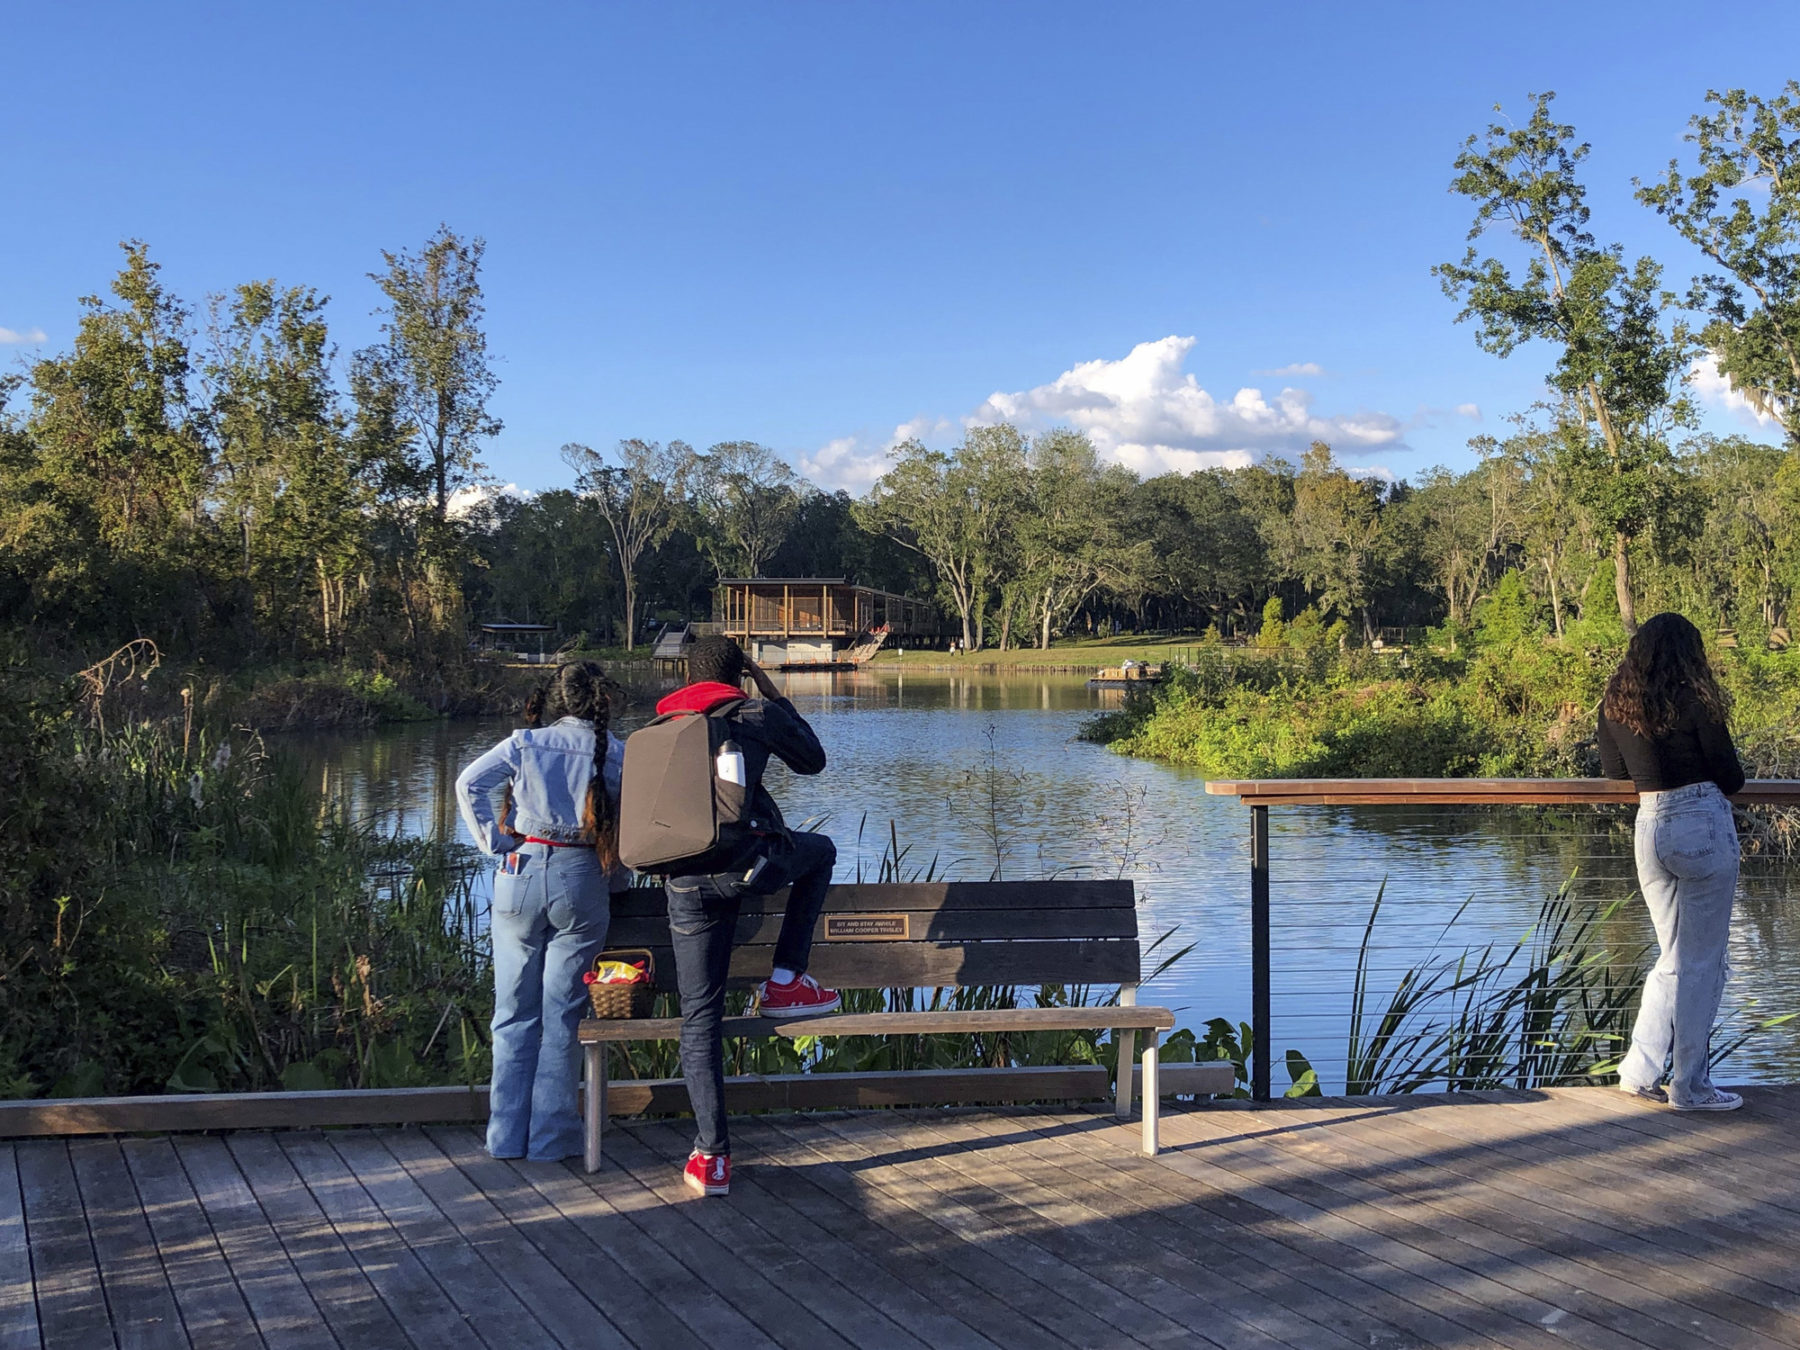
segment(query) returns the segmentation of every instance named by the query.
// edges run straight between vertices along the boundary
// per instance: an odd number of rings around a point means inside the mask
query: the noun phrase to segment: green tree
[[[1103,586],[1124,588],[1150,567],[1149,542],[1127,537],[1127,508],[1137,480],[1121,466],[1101,467],[1091,442],[1080,432],[1058,429],[1039,435],[1029,446],[1019,510],[1011,534],[1015,547],[1017,581],[1028,602],[1038,647],[1046,649],[1088,597]]]
[[[1704,524],[1694,532],[1690,553],[1703,604],[1712,615],[1748,634],[1765,635],[1785,623],[1793,566],[1797,557],[1792,506],[1783,469],[1791,456],[1777,447],[1760,444],[1738,435],[1724,438],[1701,436],[1688,448],[1703,503]]]
[[[88,295],[72,352],[37,362],[30,375],[32,410],[26,433],[35,451],[31,471],[37,527],[56,533],[41,542],[51,546],[49,591],[85,610],[87,619],[113,636],[124,629],[169,635],[172,622],[197,641],[204,592],[196,562],[204,548],[212,465],[189,395],[192,361],[188,310],[164,288],[144,243],[122,244],[127,260],[109,287],[117,303]]]
[[[1711,316],[1701,335],[1723,375],[1759,409],[1782,420],[1791,442],[1800,444],[1800,81],[1788,81],[1783,93],[1768,101],[1739,89],[1705,95],[1717,112],[1693,116],[1686,139],[1696,146],[1697,170],[1685,173],[1676,158],[1662,180],[1639,188],[1638,195],[1721,270],[1698,277],[1688,303]]]
[[[894,465],[857,505],[857,519],[870,531],[882,533],[926,559],[959,617],[966,650],[981,647],[984,611],[991,595],[1008,581],[1004,559],[1026,477],[1026,443],[1014,427],[1005,424],[971,429],[962,444],[949,454],[930,450],[914,439],[893,448]]]
[[[763,568],[785,542],[795,520],[806,483],[769,448],[748,440],[714,444],[696,463],[692,475],[700,545],[721,577],[734,574],[750,577],[763,575]]]
[[[480,238],[465,241],[443,224],[418,253],[383,251],[387,271],[369,274],[384,294],[382,342],[367,351],[369,375],[389,384],[395,405],[414,433],[436,527],[445,527],[450,499],[459,488],[475,483],[483,469],[477,458],[481,441],[499,434],[503,424],[487,410],[498,381],[490,366],[482,323],[485,311],[479,272],[486,245]]]
[[[1576,171],[1590,147],[1575,143],[1573,127],[1552,121],[1549,94],[1539,95],[1526,125],[1490,124],[1484,139],[1471,135],[1457,159],[1451,189],[1477,204],[1464,260],[1434,267],[1446,294],[1463,305],[1457,321],[1477,320],[1479,346],[1503,358],[1533,339],[1560,348],[1548,380],[1580,413],[1562,429],[1578,476],[1576,490],[1612,533],[1615,582],[1621,619],[1629,633],[1636,629],[1629,554],[1630,542],[1653,527],[1670,507],[1669,472],[1674,459],[1666,433],[1692,416],[1681,394],[1690,343],[1681,324],[1666,330],[1661,320],[1675,298],[1660,289],[1660,267],[1646,256],[1627,267],[1619,245],[1599,246],[1587,228],[1589,213]],[[1479,258],[1474,243],[1493,226],[1502,226],[1527,248],[1529,260],[1520,276],[1498,257]]]
[[[326,301],[312,289],[251,282],[212,302],[210,350],[202,368],[210,395],[206,412],[218,467],[217,508],[236,536],[240,575],[264,632],[297,653],[314,617],[319,646],[328,651],[341,646],[351,586],[365,559],[369,496],[350,450],[331,375],[332,352],[324,312]]]
[[[1326,608],[1361,620],[1366,640],[1374,639],[1374,625],[1371,604],[1381,573],[1383,536],[1381,488],[1374,480],[1354,478],[1334,462],[1330,446],[1316,441],[1304,456],[1301,470],[1295,480],[1292,526],[1299,575]]]

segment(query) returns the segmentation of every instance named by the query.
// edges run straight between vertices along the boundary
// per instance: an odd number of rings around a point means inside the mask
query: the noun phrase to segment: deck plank
[[[367,1130],[331,1134],[330,1145],[418,1261],[432,1274],[451,1302],[492,1350],[560,1350],[561,1344],[532,1313],[485,1258],[480,1248],[466,1239],[379,1140]]]
[[[1295,1279],[1291,1260],[1278,1269],[1257,1263],[1235,1247],[1176,1224],[1165,1212],[1173,1199],[1171,1188],[1111,1160],[1098,1167],[1091,1156],[1079,1154],[1079,1165],[1046,1147],[1031,1121],[960,1112],[936,1126],[948,1138],[972,1137],[988,1141],[988,1166],[999,1170],[1009,1188],[1026,1197],[1051,1196],[1078,1208],[1074,1212],[1044,1211],[1047,1220],[1057,1215],[1114,1244],[1123,1259],[1193,1294],[1210,1309],[1204,1324],[1218,1327],[1236,1344],[1257,1337],[1302,1350],[1318,1345],[1426,1345],[1397,1326],[1381,1321],[1359,1306],[1317,1291]]]
[[[1170,1164],[1190,1166],[1203,1157],[1202,1167],[1224,1170],[1271,1201],[1293,1221],[1299,1221],[1390,1267],[1413,1292],[1409,1297],[1433,1299],[1462,1324],[1484,1330],[1512,1344],[1545,1346],[1566,1340],[1598,1350],[1633,1350],[1638,1343],[1608,1327],[1511,1287],[1488,1274],[1483,1259],[1448,1243],[1433,1241],[1412,1230],[1399,1232],[1358,1201],[1341,1199],[1319,1183],[1313,1169],[1284,1167],[1282,1157],[1251,1127],[1220,1135],[1190,1123],[1183,1113],[1175,1113],[1169,1122]],[[1209,1117],[1203,1125],[1212,1126],[1218,1118]],[[1182,1144],[1199,1146],[1185,1153]]]
[[[1250,1326],[1233,1327],[1228,1337],[1219,1329],[1217,1310],[1120,1254],[1113,1243],[1085,1235],[1088,1215],[1048,1194],[1036,1194],[1031,1205],[998,1162],[999,1149],[973,1147],[971,1140],[947,1138],[931,1127],[931,1117],[901,1123],[878,1115],[826,1120],[845,1141],[888,1156],[921,1184],[1065,1266],[1072,1274],[1065,1286],[1079,1295],[1083,1304],[1113,1326],[1147,1344],[1175,1344],[1184,1339],[1224,1347],[1274,1347],[1281,1342]],[[1321,1332],[1320,1350],[1336,1350],[1347,1343]]]
[[[1604,1160],[1605,1122],[1593,1117],[1535,1117],[1519,1109],[1532,1103],[1492,1102],[1485,1108],[1422,1111],[1417,1127],[1469,1149],[1481,1149],[1502,1162],[1504,1177],[1517,1184],[1555,1187],[1568,1211],[1584,1214],[1612,1229],[1635,1231],[1650,1242],[1715,1268],[1715,1278],[1759,1281],[1776,1305],[1800,1311],[1800,1268],[1778,1256],[1800,1239],[1791,1224],[1758,1225],[1758,1203],[1748,1199],[1733,1201],[1682,1175],[1661,1149]],[[1678,1212],[1679,1223],[1661,1222],[1657,1216]]]
[[[1328,1210],[1290,1196],[1223,1163],[1216,1155],[1191,1153],[1172,1146],[1156,1159],[1154,1165],[1198,1182],[1214,1204],[1235,1215],[1245,1230],[1265,1230],[1282,1243],[1390,1297],[1443,1328],[1437,1344],[1490,1344],[1546,1350],[1560,1339],[1543,1327],[1518,1315],[1519,1309],[1487,1304],[1480,1295],[1465,1292],[1454,1268]],[[1094,1125],[1090,1117],[1085,1137],[1120,1153],[1137,1154],[1136,1128]],[[1164,1119],[1174,1129],[1178,1112]]]
[[[626,1350],[630,1342],[596,1302],[592,1293],[557,1270],[474,1184],[425,1136],[412,1132],[384,1132],[375,1136],[469,1245],[481,1255],[562,1346],[575,1350]]]
[[[1699,1338],[1723,1345],[1756,1344],[1760,1338],[1791,1345],[1796,1324],[1778,1310],[1784,1303],[1793,1308],[1793,1296],[1773,1287],[1743,1280],[1645,1236],[1667,1220],[1651,1214],[1623,1224],[1610,1211],[1597,1220],[1591,1209],[1563,1202],[1544,1204],[1544,1187],[1485,1154],[1435,1146],[1412,1133],[1394,1129],[1387,1115],[1348,1107],[1335,1110],[1310,1133],[1324,1137],[1311,1148],[1339,1152],[1338,1167],[1350,1165],[1386,1186],[1404,1203],[1427,1207],[1439,1221],[1465,1226],[1469,1240],[1504,1244],[1516,1261],[1536,1264]]]
[[[1790,1153],[1800,1091],[1758,1088],[1741,1116],[1686,1118],[1599,1089],[1217,1104],[1166,1113],[1162,1156],[1142,1157],[1137,1127],[1089,1107],[857,1111],[735,1119],[735,1184],[728,1200],[691,1198],[679,1180],[688,1127],[665,1121],[615,1123],[602,1171],[490,1159],[467,1126],[0,1144],[0,1350],[273,1346],[282,1350],[681,1350],[870,1345],[958,1350],[1048,1350],[1091,1345],[1223,1346],[1235,1350],[1495,1350],[1575,1345],[1596,1350],[1800,1350],[1800,1165]]]
[[[1139,1153],[1135,1127],[1118,1125],[1107,1117],[1072,1115],[1054,1107],[1035,1113],[1036,1141],[1022,1144],[1083,1179],[1107,1186],[1135,1205],[1145,1192],[1165,1197],[1156,1217],[1181,1233],[1169,1241],[1185,1251],[1208,1253],[1208,1264],[1270,1302],[1291,1304],[1314,1320],[1359,1336],[1367,1345],[1424,1347],[1451,1344],[1491,1350],[1502,1342],[1471,1331],[1432,1309],[1420,1306],[1340,1266],[1336,1243],[1318,1243],[1249,1201],[1171,1170]],[[1092,1164],[1096,1156],[1108,1157],[1110,1168],[1097,1171]]]
[[[130,1174],[115,1143],[83,1140],[69,1143],[70,1156],[111,1317],[113,1332],[122,1350],[179,1350],[190,1343]]]
[[[0,1142],[0,1350],[42,1350],[30,1248],[27,1237],[15,1145]]]
[[[1660,1350],[1686,1350],[1698,1340],[1736,1350],[1783,1350],[1794,1343],[1762,1334],[1756,1327],[1781,1321],[1778,1316],[1740,1299],[1735,1309],[1746,1321],[1726,1321],[1697,1304],[1680,1311],[1666,1299],[1670,1286],[1684,1283],[1680,1269],[1622,1259],[1616,1268],[1637,1276],[1636,1281],[1615,1273],[1609,1233],[1591,1228],[1575,1241],[1538,1222],[1550,1205],[1522,1203],[1486,1184],[1475,1204],[1455,1194],[1464,1179],[1432,1167],[1430,1150],[1405,1128],[1408,1112],[1382,1117],[1361,1119],[1335,1112],[1319,1128],[1268,1131],[1269,1146],[1288,1154],[1326,1189],[1369,1207],[1386,1229],[1418,1245],[1433,1245],[1462,1264],[1481,1268],[1502,1284]],[[1284,1122],[1284,1113],[1241,1113],[1267,1127]],[[1472,1163],[1492,1174],[1492,1163]]]
[[[179,1139],[174,1148],[262,1336],[272,1350],[308,1350],[339,1345],[289,1255],[221,1139]]]
[[[759,1183],[764,1173],[782,1167],[778,1161],[758,1156],[753,1146],[744,1155],[753,1161],[733,1174],[731,1208],[765,1233],[787,1242],[816,1266],[830,1270],[901,1327],[937,1350],[994,1350],[994,1343],[944,1308],[941,1303],[898,1278],[856,1246],[823,1225],[812,1223]],[[680,1169],[691,1148],[691,1132],[680,1125],[663,1123],[634,1130],[634,1137],[666,1167]]]
[[[172,1286],[189,1344],[199,1350],[240,1350],[265,1343],[189,1179],[167,1139],[122,1141],[119,1146],[157,1251]]]
[[[690,1328],[637,1278],[630,1265],[617,1260],[615,1254],[624,1243],[596,1241],[591,1227],[586,1230],[572,1223],[531,1185],[531,1175],[568,1176],[560,1165],[517,1161],[505,1162],[491,1158],[471,1131],[446,1129],[427,1131],[432,1141],[570,1281],[603,1296],[608,1315],[637,1342],[686,1348],[700,1345]],[[629,1223],[615,1219],[616,1228],[629,1231]],[[736,1333],[740,1328],[726,1325],[716,1329]],[[683,1285],[665,1291],[678,1295]],[[685,1287],[692,1294],[691,1279]]]
[[[784,1291],[791,1292],[821,1324],[850,1345],[891,1344],[902,1350],[924,1350],[924,1342],[876,1308],[849,1285],[845,1272],[814,1262],[782,1236],[775,1236],[752,1222],[736,1204],[706,1203],[686,1190],[679,1165],[670,1165],[633,1134],[621,1140],[614,1159],[646,1192],[671,1205],[684,1220],[745,1261],[747,1265]]]
[[[379,1297],[272,1136],[263,1132],[228,1136],[228,1151],[330,1328],[340,1341],[359,1350],[413,1350],[413,1343]]]
[[[61,1141],[36,1141],[18,1146],[17,1155],[26,1227],[32,1258],[41,1335],[46,1350],[92,1350],[117,1345],[67,1145]]]
[[[845,1140],[820,1118],[782,1118],[775,1125],[785,1137],[850,1173],[871,1218],[953,1261],[1020,1312],[1075,1344],[1103,1344],[1120,1339],[1120,1332],[1085,1305],[1078,1292],[1063,1282],[1072,1272],[1060,1261],[963,1206],[940,1202],[889,1157]]]
[[[986,1288],[972,1280],[952,1262],[945,1262],[869,1219],[857,1197],[855,1184],[838,1168],[793,1157],[784,1139],[770,1131],[760,1118],[733,1123],[734,1134],[768,1161],[748,1171],[745,1183],[786,1206],[799,1221],[831,1234],[923,1296],[935,1300],[940,1307],[955,1309],[956,1319],[1003,1350],[1048,1350],[1068,1343],[1032,1321],[1021,1317]]]
[[[408,1248],[323,1136],[308,1132],[269,1141],[278,1147],[333,1230],[342,1250],[354,1261],[395,1322],[415,1345],[462,1350],[479,1350],[484,1343],[419,1259]]]

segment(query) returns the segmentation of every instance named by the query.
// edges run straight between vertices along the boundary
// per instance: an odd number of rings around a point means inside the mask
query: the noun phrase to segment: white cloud
[[[1101,359],[1078,364],[1049,383],[1018,392],[997,392],[960,420],[924,415],[900,424],[883,444],[862,435],[836,438],[815,452],[796,455],[798,470],[821,487],[863,492],[889,468],[889,449],[913,437],[945,450],[969,427],[1008,422],[1030,433],[1065,424],[1087,434],[1104,459],[1121,463],[1144,475],[1244,466],[1276,454],[1297,461],[1314,440],[1327,441],[1340,456],[1407,451],[1404,422],[1387,412],[1364,412],[1326,417],[1313,412],[1311,394],[1288,386],[1271,396],[1256,388],[1241,388],[1228,398],[1216,398],[1182,369],[1196,339],[1172,336],[1138,345],[1119,360]],[[1306,363],[1283,368],[1290,373],[1320,374],[1318,365]],[[1392,480],[1392,470],[1373,466],[1355,471]],[[1479,418],[1479,410],[1469,403],[1456,411]]]
[[[0,345],[39,345],[49,340],[43,329],[35,327],[21,331],[17,331],[4,327],[0,327]]]
[[[1717,408],[1731,412],[1743,423],[1762,426],[1778,426],[1780,419],[1768,412],[1759,409],[1747,398],[1731,386],[1729,378],[1720,371],[1713,356],[1709,354],[1695,360],[1690,367],[1690,376],[1693,389],[1702,402]]]
[[[453,519],[464,519],[480,507],[502,497],[506,497],[521,501],[530,501],[537,493],[522,488],[515,482],[501,486],[489,484],[466,485],[453,491],[446,502],[446,514]]]
[[[1266,377],[1318,377],[1325,374],[1324,368],[1315,362],[1298,362],[1276,368],[1255,370],[1251,374]]]
[[[858,436],[835,438],[813,454],[802,454],[797,457],[797,468],[812,483],[828,490],[845,489],[860,496],[885,472],[889,462],[886,447],[874,447]],[[905,428],[896,431],[895,441],[906,438],[899,433]]]
[[[1457,415],[1476,421],[1482,421],[1482,415],[1479,405],[1472,402],[1457,404],[1454,410]]]
[[[1227,399],[1217,398],[1181,369],[1196,339],[1172,336],[1139,344],[1120,360],[1094,360],[1077,365],[1046,385],[1014,393],[996,392],[964,422],[974,425],[1008,422],[1030,431],[1064,423],[1086,433],[1103,456],[1145,473],[1245,465],[1273,454],[1296,459],[1315,439],[1329,442],[1340,456],[1405,449],[1402,420],[1383,412],[1364,412],[1326,417],[1314,413],[1309,393],[1287,386],[1271,397],[1246,386]]]

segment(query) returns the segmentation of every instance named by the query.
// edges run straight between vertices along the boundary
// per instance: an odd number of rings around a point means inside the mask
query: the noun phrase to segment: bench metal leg
[[[584,1166],[587,1173],[598,1171],[601,1165],[603,1130],[607,1106],[607,1085],[606,1044],[592,1041],[584,1046]]]
[[[1114,1035],[1117,1051],[1115,1114],[1118,1119],[1127,1119],[1131,1111],[1133,1095],[1133,1070],[1135,1054],[1136,1029],[1115,1029]],[[1121,985],[1119,1000],[1120,1006],[1133,1007],[1137,1005],[1137,985]]]
[[[1155,1030],[1148,1030],[1146,1034],[1147,1042],[1142,1054],[1142,1087],[1143,1101],[1142,1124],[1142,1152],[1147,1156],[1157,1156],[1159,1149],[1159,1119],[1160,1097],[1159,1070],[1159,1046],[1160,1034]]]

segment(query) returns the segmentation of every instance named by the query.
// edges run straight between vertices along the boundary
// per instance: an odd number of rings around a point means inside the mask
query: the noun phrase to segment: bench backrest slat
[[[811,973],[828,986],[848,988],[941,987],[993,984],[1137,983],[1141,974],[1134,888],[1130,881],[1055,881],[995,883],[857,884],[833,886],[826,902],[825,915],[906,915],[906,939],[834,939],[823,920],[813,950]],[[674,989],[675,971],[662,890],[644,888],[615,897],[608,947],[649,947],[656,955],[658,987]],[[742,986],[767,975],[787,893],[745,900],[740,916],[732,965],[732,983]]]

